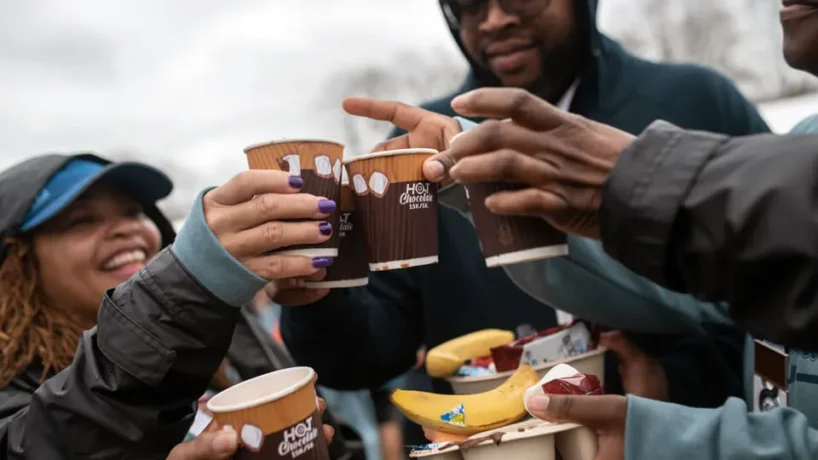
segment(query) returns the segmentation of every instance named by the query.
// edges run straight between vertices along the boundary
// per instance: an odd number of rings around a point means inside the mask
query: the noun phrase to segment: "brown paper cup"
[[[327,273],[323,281],[313,282],[305,282],[305,287],[317,289],[324,288],[339,288],[363,286],[368,284],[369,268],[366,241],[362,227],[359,221],[359,214],[355,212],[354,195],[349,184],[344,182],[341,189],[340,214],[340,225],[338,231],[340,240],[339,253],[333,265],[327,268]]]
[[[545,220],[531,217],[503,216],[494,214],[486,208],[484,202],[487,197],[499,191],[520,189],[515,184],[487,183],[485,184],[471,184],[465,187],[476,228],[485,258],[487,267],[496,267],[566,255],[568,254],[567,236],[550,225]]]
[[[428,149],[406,149],[372,153],[356,157],[345,162],[355,196],[355,205],[360,215],[369,250],[369,266],[372,271],[390,270],[438,263],[437,228],[437,185],[426,180],[422,172],[423,161],[438,152]]]
[[[315,387],[316,373],[309,367],[294,367],[266,374],[238,384],[216,395],[207,402],[207,407],[216,422],[225,429],[231,429],[238,433],[242,445],[233,458],[237,460],[276,460],[280,459],[329,460],[327,443],[323,433],[321,418],[319,414]]]
[[[250,169],[269,169],[285,171],[302,178],[304,182],[302,192],[329,199],[337,203],[340,199],[340,186],[344,145],[336,141],[315,139],[316,140],[284,140],[251,146],[244,149]],[[339,213],[335,212],[328,218],[333,228],[333,234],[327,242],[317,245],[302,245],[286,247],[272,252],[284,255],[298,255],[312,257],[337,257],[340,240],[338,232],[339,222]]]

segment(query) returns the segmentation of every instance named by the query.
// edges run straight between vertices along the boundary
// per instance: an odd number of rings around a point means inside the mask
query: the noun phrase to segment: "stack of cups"
[[[344,145],[336,141],[324,139],[298,139],[276,141],[252,146],[244,149],[250,169],[270,169],[284,171],[303,179],[302,192],[332,200],[338,204],[339,211],[332,214],[329,219],[334,232],[329,240],[318,245],[292,246],[276,250],[275,253],[279,254],[334,258],[335,262],[327,270],[326,277],[322,281],[305,282],[305,287],[316,289],[360,286],[368,284],[368,269],[366,242],[360,227],[351,190],[345,179],[345,173],[342,165]]]

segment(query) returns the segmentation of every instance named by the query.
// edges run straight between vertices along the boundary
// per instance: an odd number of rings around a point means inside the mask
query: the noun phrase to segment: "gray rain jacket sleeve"
[[[601,215],[603,244],[607,252],[634,271],[672,289],[690,293],[702,299],[728,302],[730,315],[753,334],[792,347],[818,352],[818,308],[816,304],[818,243],[816,188],[818,184],[818,135],[729,137],[699,132],[683,131],[663,122],[656,122],[623,153],[605,187]],[[625,438],[625,458],[629,460],[652,459],[814,459],[818,454],[818,437],[814,391],[814,353],[790,351],[790,402],[796,408],[777,408],[770,412],[749,413],[746,404],[732,398],[720,409],[694,409],[629,396]]]
[[[36,365],[0,391],[0,459],[164,459],[172,448],[184,439],[194,414],[193,404],[204,391],[229,347],[239,309],[221,301],[199,285],[186,271],[170,249],[165,249],[133,278],[108,294],[102,302],[97,328],[85,333],[71,366],[39,386],[39,370]]]
[[[753,334],[787,346],[818,351],[818,220],[818,135],[764,135],[734,138],[708,133],[684,131],[663,122],[656,122],[622,154],[605,187],[601,215],[603,245],[609,254],[634,271],[674,290],[690,293],[701,299],[728,302],[731,317]]]

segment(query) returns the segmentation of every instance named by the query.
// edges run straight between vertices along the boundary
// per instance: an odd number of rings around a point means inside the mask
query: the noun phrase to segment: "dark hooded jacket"
[[[233,367],[244,380],[275,370],[294,366],[289,354],[260,328],[254,312],[250,307],[237,308],[226,303],[202,286],[189,272],[170,247],[165,247],[149,264],[127,282],[106,294],[100,307],[97,327],[84,333],[71,367],[39,384],[43,369],[36,361],[0,391],[0,459],[164,459],[172,448],[183,440],[193,420],[195,403],[204,392],[226,353]],[[47,155],[28,160],[0,174],[0,235],[4,238],[15,236],[29,207],[48,180],[70,160],[78,157],[106,164],[110,162],[92,155]],[[143,203],[145,212],[160,228],[164,247],[173,242],[176,235],[171,224],[153,203]],[[344,441],[339,434],[331,445],[332,459],[349,458]],[[324,422],[339,427],[326,413]]]
[[[314,305],[282,310],[282,335],[296,361],[316,368],[324,385],[339,388],[376,387],[411,368],[420,345],[432,347],[458,336],[485,328],[516,329],[527,324],[541,330],[556,324],[553,310],[543,307],[543,302],[518,287],[524,285],[502,268],[486,268],[474,228],[467,218],[468,208],[461,186],[441,190],[438,233],[439,264],[371,274],[367,288],[335,290]],[[660,117],[682,126],[737,135],[769,131],[759,114],[728,79],[709,69],[687,64],[658,64],[637,58],[598,31],[595,24],[597,0],[577,0],[578,13],[589,21],[588,51],[570,111],[636,134]],[[742,365],[745,334],[734,326],[713,324],[705,327],[710,334],[659,336],[630,334],[643,350],[660,360],[669,378],[672,401],[697,406],[718,406],[727,396],[744,394]],[[498,79],[472,62],[472,69],[461,87],[454,93],[422,105],[426,109],[452,116],[451,101],[456,95],[475,88],[500,85]],[[621,391],[614,361],[610,361],[606,378],[610,391]],[[443,381],[434,381],[436,392],[451,392],[451,388]],[[460,44],[458,33],[452,30],[455,40]]]

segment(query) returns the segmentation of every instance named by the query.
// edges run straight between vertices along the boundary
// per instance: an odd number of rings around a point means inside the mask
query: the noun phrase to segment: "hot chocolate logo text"
[[[342,213],[340,217],[340,236],[344,237],[346,233],[354,230],[352,221],[350,218],[352,214],[348,212],[346,213]]]
[[[415,209],[429,209],[429,203],[434,202],[434,197],[431,191],[432,184],[421,182],[411,183],[406,185],[406,191],[400,195],[399,203],[402,205],[408,205],[410,210]]]
[[[318,429],[312,425],[312,418],[309,418],[301,423],[283,432],[284,438],[278,447],[278,454],[282,457],[289,455],[294,459],[306,453],[314,448],[314,441],[318,435]]]

